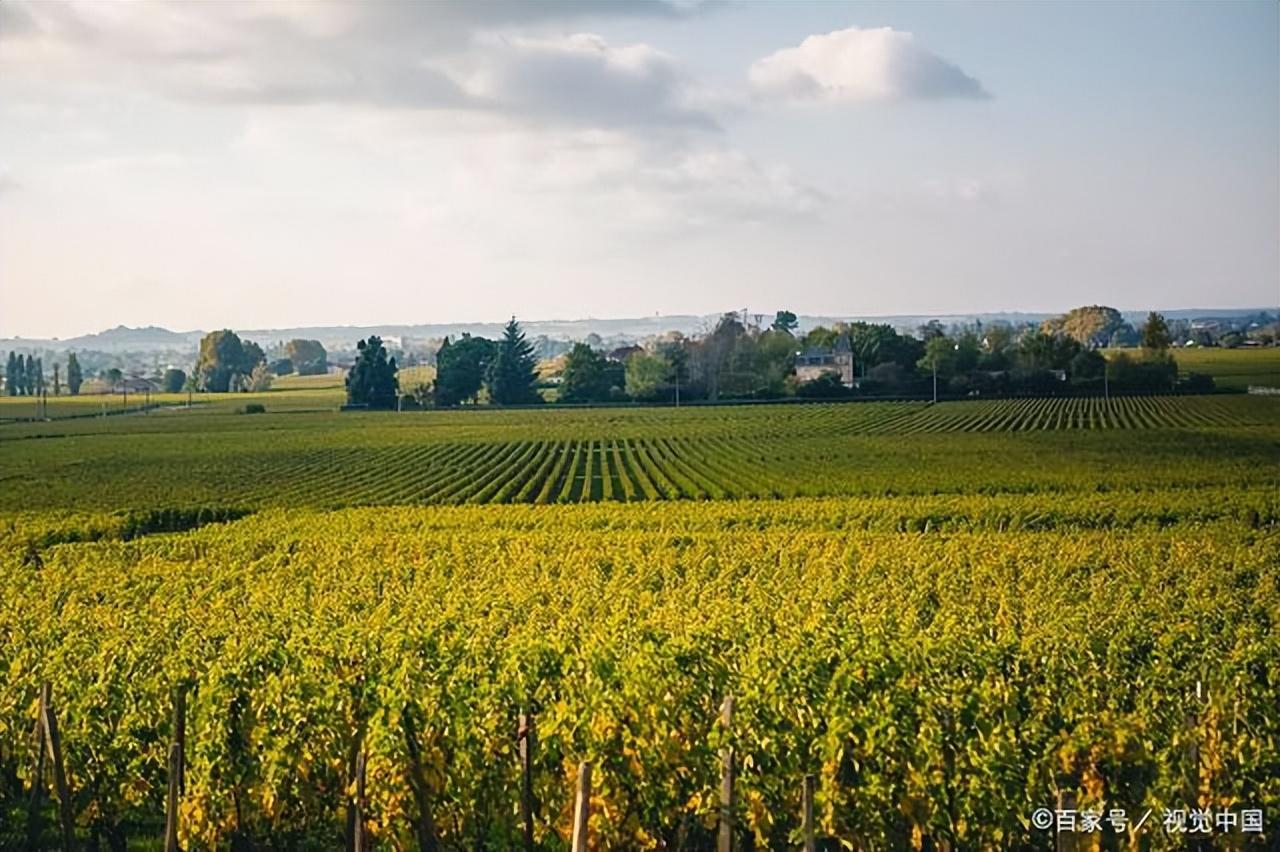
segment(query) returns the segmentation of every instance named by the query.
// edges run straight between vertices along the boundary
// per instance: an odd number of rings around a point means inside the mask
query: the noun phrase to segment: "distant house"
[[[115,394],[139,394],[154,393],[158,392],[158,386],[154,383],[147,379],[135,377],[123,379],[114,385],[111,392]]]
[[[795,361],[795,371],[797,380],[801,383],[812,381],[827,373],[838,376],[842,384],[851,388],[857,385],[853,352],[847,335],[843,334],[836,339],[833,347],[809,347],[797,353]]]

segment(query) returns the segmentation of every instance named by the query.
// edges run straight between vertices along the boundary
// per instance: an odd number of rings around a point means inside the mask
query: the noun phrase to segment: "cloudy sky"
[[[609,0],[453,3],[0,3],[0,336],[68,336],[119,324],[196,328],[598,317],[710,312],[733,308],[845,315],[1061,309],[1093,301],[1125,308],[1277,305],[1280,300],[1280,9],[1276,3],[715,3]]]

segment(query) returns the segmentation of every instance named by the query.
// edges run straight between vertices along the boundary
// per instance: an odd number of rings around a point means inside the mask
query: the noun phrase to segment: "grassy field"
[[[1181,373],[1196,372],[1213,375],[1217,387],[1242,390],[1251,385],[1258,385],[1280,388],[1280,347],[1250,349],[1188,348],[1173,350]]]
[[[595,848],[704,848],[715,842],[721,747],[736,750],[738,839],[766,849],[797,844],[802,778],[815,775],[817,833],[848,849],[1051,848],[1026,815],[1069,789],[1084,809],[1188,807],[1280,809],[1280,398],[1245,395],[1061,400],[339,413],[319,403],[341,392],[330,379],[272,391],[264,415],[235,414],[252,395],[228,395],[188,410],[0,426],[0,703],[0,847],[19,845],[30,789],[29,741],[40,683],[53,686],[78,831],[153,843],[163,825],[173,689],[187,693],[187,764],[180,819],[183,848],[216,848],[237,840],[304,849],[341,846],[356,756],[366,765],[365,825],[379,848],[411,848],[426,812],[442,849],[506,849],[520,844],[517,714],[534,713],[535,848],[566,849],[578,761],[594,763],[591,837]],[[1178,849],[1184,839],[1155,830],[1134,848]],[[1264,848],[1274,837],[1235,833],[1229,848]],[[732,726],[717,723],[724,695],[736,698]]]

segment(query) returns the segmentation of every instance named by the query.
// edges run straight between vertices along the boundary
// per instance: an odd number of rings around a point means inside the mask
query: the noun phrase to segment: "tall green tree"
[[[21,371],[20,362],[17,355],[11,350],[8,355],[6,370],[6,388],[8,396],[17,396],[23,386],[23,382],[20,373]]]
[[[490,364],[496,352],[495,342],[482,337],[473,337],[465,333],[453,343],[446,337],[437,353],[436,360],[436,376],[433,389],[434,403],[439,406],[453,406],[468,402],[475,402],[484,384]]]
[[[584,343],[576,343],[566,357],[559,400],[568,403],[603,402],[623,397],[626,382],[624,364],[609,360]]]
[[[25,362],[23,371],[24,383],[24,391],[26,395],[31,396],[35,395],[37,386],[36,365],[36,359],[29,353],[25,358]]]
[[[35,362],[35,372],[34,393],[39,396],[43,396],[46,388],[43,366],[43,362],[42,358],[37,358]]]
[[[60,365],[56,363],[54,364],[53,383],[53,390],[55,397],[60,396],[62,386],[60,374]]]
[[[536,365],[532,346],[526,339],[514,316],[505,327],[502,339],[498,341],[495,355],[489,370],[488,381],[490,401],[499,405],[516,405],[537,403],[543,401],[535,389],[536,377]]]
[[[387,409],[396,407],[399,388],[397,374],[398,368],[394,357],[389,358],[382,341],[377,335],[372,336],[357,343],[357,358],[346,378],[347,404]]]
[[[187,376],[183,370],[175,368],[167,368],[163,376],[162,385],[163,391],[167,393],[178,393],[182,391],[187,381]]]
[[[294,371],[299,375],[321,375],[327,372],[327,353],[323,345],[318,340],[304,339],[292,339],[286,346],[287,355],[293,366]]]
[[[73,396],[79,395],[83,379],[83,374],[75,352],[69,354],[67,365],[67,384],[69,392]]]
[[[261,348],[255,343],[242,341],[232,330],[219,330],[207,334],[201,341],[195,373],[198,389],[208,392],[226,392],[233,389],[239,389],[242,377],[249,377],[257,365],[265,361],[265,356]]]
[[[1142,349],[1152,352],[1162,352],[1168,349],[1172,343],[1172,336],[1165,318],[1159,313],[1151,311],[1141,330]]]

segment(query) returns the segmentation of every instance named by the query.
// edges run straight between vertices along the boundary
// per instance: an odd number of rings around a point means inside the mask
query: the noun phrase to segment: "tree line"
[[[377,336],[359,342],[357,360],[347,378],[348,404],[375,407],[541,404],[552,394],[559,403],[660,402],[779,399],[786,397],[822,398],[929,395],[936,385],[945,396],[989,396],[1035,394],[1212,390],[1212,378],[1193,375],[1179,383],[1176,363],[1168,351],[1172,341],[1165,318],[1153,312],[1135,335],[1142,348],[1135,357],[1122,352],[1107,360],[1097,347],[1114,339],[1118,310],[1089,305],[1035,327],[1018,329],[1006,324],[975,324],[951,330],[934,321],[907,335],[886,324],[855,322],[818,327],[800,335],[795,313],[779,310],[769,325],[752,324],[737,313],[725,313],[706,334],[689,338],[676,332],[629,350],[607,354],[579,341],[556,364],[540,366],[514,317],[497,341],[467,334],[444,340],[437,353],[435,382],[403,394],[399,389],[396,363]],[[836,367],[804,382],[796,376],[796,357],[812,352],[829,353],[843,345],[852,356],[853,376],[842,375]]]
[[[934,321],[906,334],[884,323],[851,322],[799,332],[795,313],[779,310],[767,326],[737,313],[725,313],[706,334],[691,336],[673,333],[607,354],[581,341],[554,361],[541,364],[515,317],[497,340],[466,334],[444,339],[436,355],[436,377],[431,384],[401,392],[397,362],[377,335],[360,341],[346,380],[347,404],[375,408],[437,406],[542,404],[549,396],[562,403],[714,401],[929,395],[935,387],[945,396],[985,396],[1058,393],[1147,392],[1212,389],[1212,378],[1193,374],[1179,382],[1177,365],[1168,351],[1173,339],[1166,319],[1153,311],[1139,329],[1132,329],[1116,309],[1097,305],[1081,307],[1032,327],[980,323],[949,329]],[[269,359],[261,346],[225,329],[204,335],[192,375],[170,367],[159,380],[163,391],[267,391],[276,376],[324,374],[329,356],[319,341],[296,339],[274,350],[284,356]],[[12,396],[44,394],[46,383],[42,358],[10,352],[6,368],[6,390]],[[797,375],[797,359],[812,353],[829,354],[839,349],[850,354],[853,370],[833,366],[817,375]],[[71,395],[79,394],[84,375],[73,352],[66,363],[65,385]],[[1098,348],[1131,336],[1141,349],[1104,358]],[[62,393],[63,376],[54,364],[53,394]],[[118,368],[104,374],[114,387],[123,378]]]
[[[42,358],[10,351],[6,362],[5,381],[6,392],[10,396],[44,396],[50,389],[46,384]],[[82,371],[75,354],[71,353],[68,357],[66,373],[66,387],[71,395],[78,395],[83,381]],[[60,364],[53,364],[52,391],[55,396],[61,395],[63,385]]]

